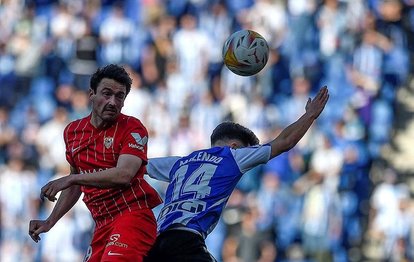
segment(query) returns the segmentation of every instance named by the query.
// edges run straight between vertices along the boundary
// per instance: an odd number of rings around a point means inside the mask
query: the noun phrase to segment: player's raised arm
[[[305,109],[306,111],[298,120],[287,127],[272,141],[270,142],[271,148],[271,159],[278,155],[284,152],[289,150],[295,146],[305,134],[313,123],[315,119],[317,119],[323,110],[329,98],[328,88],[325,86],[319,90],[318,94],[313,99],[309,98],[306,105]]]

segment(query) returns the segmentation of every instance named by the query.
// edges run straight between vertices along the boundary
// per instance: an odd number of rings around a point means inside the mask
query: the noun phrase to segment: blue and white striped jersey
[[[172,157],[150,158],[147,167],[147,171],[150,177],[160,180],[170,182],[167,188],[164,205],[157,219],[159,233],[167,229],[170,225],[178,223],[183,225],[187,230],[199,232],[205,238],[214,229],[229,198],[229,197],[244,173],[260,164],[266,163],[270,157],[271,148],[269,144],[235,149],[228,147],[217,147],[196,151],[185,157]]]

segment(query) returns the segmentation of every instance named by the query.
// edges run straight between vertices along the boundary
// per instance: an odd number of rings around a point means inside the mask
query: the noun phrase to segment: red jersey
[[[119,156],[123,154],[129,154],[137,156],[143,160],[143,164],[131,182],[129,187],[103,189],[93,187],[81,186],[81,189],[84,194],[83,200],[90,211],[96,223],[97,227],[104,225],[108,222],[112,221],[119,215],[126,211],[133,211],[143,209],[150,209],[160,204],[162,201],[157,192],[143,178],[147,161],[147,148],[148,134],[146,129],[140,121],[133,117],[120,114],[115,123],[107,129],[101,130],[97,129],[90,123],[91,115],[87,117],[69,123],[65,129],[64,134],[64,139],[66,146],[66,158],[70,165],[76,169],[79,174],[83,175],[111,168],[116,167]]]

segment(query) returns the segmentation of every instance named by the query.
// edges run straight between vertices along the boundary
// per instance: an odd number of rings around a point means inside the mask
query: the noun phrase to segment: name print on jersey
[[[182,166],[187,164],[190,162],[201,161],[212,162],[216,164],[219,164],[223,159],[222,157],[218,157],[207,153],[205,152],[199,152],[199,153],[193,156],[192,158],[181,161],[180,162],[180,166]]]
[[[79,173],[82,174],[86,174],[99,172],[109,169],[107,168],[102,168],[87,170],[83,170],[79,168]]]

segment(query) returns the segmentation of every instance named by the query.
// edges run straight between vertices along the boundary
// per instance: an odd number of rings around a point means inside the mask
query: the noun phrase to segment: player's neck
[[[97,129],[102,130],[102,129],[106,129],[112,125],[114,121],[106,121],[99,117],[92,114],[90,120],[91,125]]]
[[[227,146],[233,148],[233,149],[245,147],[247,145],[243,145],[243,144],[240,140],[236,139],[225,139],[223,140],[219,140],[215,142],[212,146],[213,147],[225,147]]]
[[[213,145],[212,143],[212,147],[222,147],[229,146],[231,145],[227,142],[222,140],[218,140],[220,141],[216,141]]]

